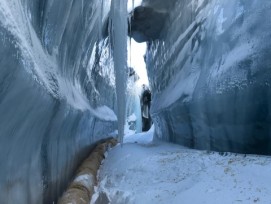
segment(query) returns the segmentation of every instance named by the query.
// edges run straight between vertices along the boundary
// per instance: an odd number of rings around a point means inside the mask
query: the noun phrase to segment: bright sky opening
[[[134,68],[135,72],[137,73],[140,78],[138,82],[137,81],[138,85],[146,84],[149,85],[147,73],[146,69],[146,65],[144,59],[144,55],[146,51],[146,43],[138,43],[132,39],[131,42],[131,49],[128,49],[128,64],[129,66]],[[131,59],[130,57],[131,55]]]
[[[128,12],[131,12],[133,8],[133,1],[134,1],[134,8],[140,5],[141,5],[142,1],[143,0],[132,0],[128,0],[128,7],[127,5]]]
[[[146,43],[138,43],[132,39],[131,42],[131,48],[128,49],[128,66],[133,67],[136,72],[140,78],[138,82],[136,83],[139,85],[145,84],[149,85],[147,73],[146,69],[146,65],[144,61],[144,55],[146,51]],[[133,0],[128,0],[128,12],[131,12],[133,8]],[[142,4],[142,0],[134,0],[134,8]]]

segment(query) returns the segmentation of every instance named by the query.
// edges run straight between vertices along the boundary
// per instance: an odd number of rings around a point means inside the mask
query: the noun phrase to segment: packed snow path
[[[139,204],[166,203],[177,204],[181,203],[185,204],[222,203],[262,203],[271,204],[271,174],[271,157],[225,153],[221,154],[217,153],[187,149],[177,145],[161,143],[152,143],[152,137],[153,133],[151,131],[145,134],[140,134],[129,136],[125,138],[123,147],[118,146],[109,151],[108,155],[101,168],[99,176],[99,185],[96,189],[96,193],[91,202],[98,204],[104,203],[121,204],[128,204],[132,203]]]

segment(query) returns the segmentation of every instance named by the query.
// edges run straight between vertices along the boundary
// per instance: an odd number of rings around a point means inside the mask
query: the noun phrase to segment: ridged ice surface
[[[116,115],[117,111],[115,73],[110,42],[107,19],[111,0],[35,0],[0,0],[0,180],[0,203],[15,203],[30,204],[55,202],[70,180],[76,167],[88,153],[92,145],[116,129]],[[158,40],[148,44],[146,59],[150,82],[153,94],[152,113],[157,137],[194,148],[253,153],[271,154],[270,114],[271,106],[270,100],[271,96],[270,82],[271,74],[271,23],[270,18],[271,4],[270,0],[177,0],[173,1],[155,0],[145,0],[145,4],[169,16]],[[133,104],[139,109],[139,97],[132,93],[127,93],[128,99],[125,108],[123,100],[119,105],[122,109],[122,115],[126,112],[133,118],[140,116],[138,109],[135,116],[128,104]],[[123,65],[126,59],[118,49],[119,64]],[[115,40],[124,39],[122,31],[121,36],[115,36]],[[125,85],[123,77],[119,82]],[[116,73],[124,74],[123,69]]]
[[[127,20],[128,16],[127,11],[127,0],[116,0],[111,2],[110,19],[111,24],[110,29],[110,33],[114,63],[116,84],[117,105],[118,109],[118,140],[122,143],[124,135],[124,128],[126,116],[126,98],[127,80],[128,76],[127,61],[127,39],[128,25]]]
[[[145,4],[157,9],[166,8],[169,16],[159,39],[149,44],[146,59],[150,82],[153,92],[152,113],[156,128],[157,137],[173,142],[185,145],[193,148],[252,153],[271,154],[271,134],[270,130],[271,120],[270,116],[271,98],[270,80],[271,76],[271,22],[269,17],[271,10],[271,2],[267,0],[258,1],[254,0],[245,1],[239,0],[176,0],[174,5],[165,4],[163,8],[163,1],[146,0]]]
[[[0,203],[12,204],[17,203],[56,203],[58,197],[62,192],[70,180],[76,167],[89,152],[91,147],[96,141],[109,136],[116,128],[116,109],[115,80],[113,64],[110,56],[109,41],[106,37],[107,29],[107,18],[110,7],[110,1],[92,0],[93,1],[79,0],[64,1],[60,0],[0,0],[0,7],[0,160]]]

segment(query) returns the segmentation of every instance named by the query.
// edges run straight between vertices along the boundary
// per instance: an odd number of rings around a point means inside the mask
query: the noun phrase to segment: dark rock
[[[129,28],[130,28],[129,32],[129,36],[133,38],[136,41],[140,43],[143,42],[152,41],[160,38],[160,34],[168,16],[166,12],[159,11],[154,9],[150,7],[138,6],[140,7],[135,8],[133,12],[130,13],[130,16],[131,20]]]

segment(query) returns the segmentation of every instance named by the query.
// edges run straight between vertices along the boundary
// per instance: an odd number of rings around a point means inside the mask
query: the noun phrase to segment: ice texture
[[[271,23],[270,19],[271,5],[270,0],[251,0],[247,1],[237,0],[175,0],[170,3],[160,0],[145,0],[143,5],[168,12],[169,16],[160,34],[159,39],[148,43],[148,48],[146,59],[150,82],[153,94],[152,109],[152,115],[156,128],[156,137],[172,142],[181,144],[192,148],[249,153],[271,154],[271,113],[271,91],[270,87],[271,73]]]
[[[106,137],[117,128],[116,115],[117,111],[114,69],[110,52],[109,40],[106,35],[107,29],[107,19],[110,8],[110,0],[94,0],[90,1],[78,0],[63,1],[59,0],[0,0],[0,164],[0,203],[19,203],[24,204],[55,203],[72,177],[76,167],[89,152],[96,141]]]
[[[127,0],[115,0],[111,2],[110,19],[110,33],[114,64],[115,76],[116,87],[118,114],[118,140],[122,143],[124,135],[124,129],[126,118],[126,96],[128,72],[127,65],[127,40],[128,24],[127,20],[128,16],[127,11]]]
[[[0,203],[20,203],[24,204],[55,203],[70,180],[76,167],[85,157],[94,143],[105,137],[117,128],[115,112],[120,111],[121,121],[120,133],[122,131],[126,111],[129,116],[134,112],[129,104],[134,104],[136,119],[140,118],[139,97],[127,90],[128,99],[126,104],[124,96],[117,105],[116,97],[116,80],[124,88],[125,72],[124,31],[127,24],[123,22],[125,18],[124,1],[96,0],[89,1],[83,0],[0,0],[0,190]],[[271,44],[271,23],[270,18],[271,2],[267,0],[174,0],[170,1],[158,0],[145,0],[142,5],[150,7],[159,12],[168,15],[157,41],[149,42],[146,59],[151,88],[153,93],[152,112],[156,137],[195,148],[222,151],[271,154],[270,112]],[[108,16],[112,1],[122,8],[118,17],[122,23],[114,23],[115,37],[107,37],[113,29],[108,30]],[[116,62],[112,61],[112,39],[118,41]],[[126,94],[123,88],[118,88],[121,97]],[[115,73],[123,78],[115,80]]]

